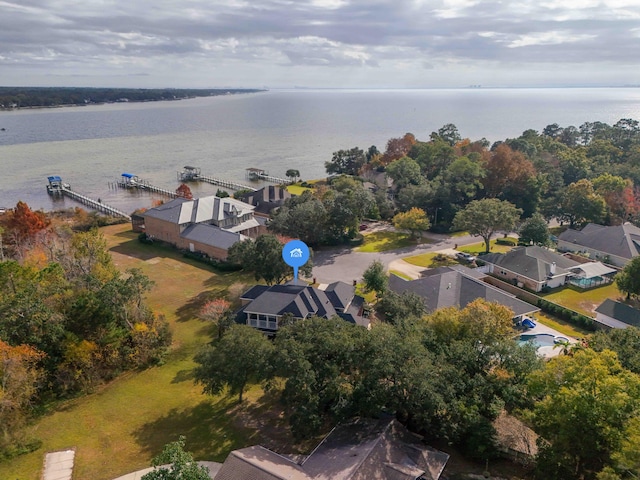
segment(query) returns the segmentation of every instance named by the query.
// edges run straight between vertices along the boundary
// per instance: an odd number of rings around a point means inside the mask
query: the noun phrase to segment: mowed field
[[[258,428],[252,428],[252,417],[273,406],[259,388],[251,389],[243,406],[238,406],[235,398],[224,396],[214,397],[203,395],[192,379],[193,356],[200,347],[211,340],[211,326],[196,318],[197,310],[207,298],[225,293],[230,287],[237,297],[245,285],[252,284],[254,279],[237,273],[219,275],[206,266],[190,261],[168,248],[140,244],[128,224],[102,228],[115,262],[120,269],[139,268],[155,282],[155,287],[146,299],[154,311],[165,316],[172,326],[173,344],[164,364],[141,372],[129,372],[89,395],[57,404],[32,426],[32,435],[44,441],[41,449],[0,464],[0,479],[15,480],[40,480],[45,452],[75,447],[76,461],[73,479],[107,480],[150,465],[150,459],[161,451],[164,444],[177,439],[179,435],[186,435],[187,448],[197,459],[223,461],[230,450],[263,441]]]

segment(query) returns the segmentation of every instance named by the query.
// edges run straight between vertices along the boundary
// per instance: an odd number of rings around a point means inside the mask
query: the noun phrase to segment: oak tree
[[[485,253],[490,252],[490,240],[492,235],[497,231],[509,231],[513,229],[523,210],[517,208],[508,201],[503,201],[493,198],[488,199],[476,200],[469,203],[466,208],[458,212],[454,218],[453,227],[456,230],[467,230],[471,235],[482,237],[485,243]]]

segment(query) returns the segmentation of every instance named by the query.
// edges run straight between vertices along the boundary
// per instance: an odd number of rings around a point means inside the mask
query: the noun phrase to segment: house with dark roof
[[[240,298],[242,305],[236,315],[236,322],[252,326],[269,334],[275,334],[279,327],[283,316],[288,314],[297,319],[303,319],[315,316],[329,319],[338,316],[346,321],[368,328],[370,324],[364,309],[364,300],[361,296],[355,295],[355,288],[343,282],[337,282],[317,288],[304,284],[299,285],[293,282],[287,284],[267,286],[263,285],[256,285],[244,293]]]
[[[239,196],[238,199],[255,207],[254,213],[268,218],[272,211],[282,206],[287,199],[292,197],[291,193],[289,193],[285,186],[279,185],[269,185],[258,190],[245,193]]]
[[[607,299],[595,309],[596,315],[595,321],[604,329],[636,327],[640,327],[640,310],[634,308],[626,304],[609,299]]]
[[[570,279],[574,277],[582,279],[578,282],[579,286],[591,286],[590,279],[598,278],[601,283],[608,283],[616,270],[605,266],[599,262],[581,263],[542,247],[534,246],[517,247],[504,254],[498,253],[492,253],[482,256],[481,260],[488,265],[488,272],[501,279],[536,292],[541,291],[544,287],[555,288],[563,285]]]
[[[478,298],[491,302],[495,302],[510,308],[513,312],[515,321],[540,310],[536,307],[515,297],[515,296],[487,283],[481,280],[488,275],[477,270],[460,265],[446,267],[441,267],[424,271],[422,278],[408,281],[392,274],[389,278],[389,288],[396,293],[411,292],[423,297],[426,308],[429,313],[445,307],[454,307],[463,308]]]
[[[143,226],[137,226],[152,239],[160,240],[189,251],[203,253],[213,258],[225,259],[229,248],[235,243],[242,240],[255,237],[266,231],[265,219],[254,217],[254,206],[231,198],[222,198],[210,196],[192,200],[178,198],[154,208],[150,209],[139,215],[143,221]]]
[[[588,255],[592,258],[619,267],[623,267],[633,258],[640,254],[640,228],[628,222],[621,225],[613,226],[606,226],[590,223],[581,230],[568,229],[558,236],[558,250],[574,252]]]
[[[214,478],[216,480],[247,480],[251,479],[268,480],[439,480],[450,455],[427,446],[421,442],[421,438],[411,433],[394,418],[387,417],[382,419],[359,419],[337,426],[329,434],[310,454],[297,461],[293,457],[280,455],[260,446],[249,447],[231,452]]]

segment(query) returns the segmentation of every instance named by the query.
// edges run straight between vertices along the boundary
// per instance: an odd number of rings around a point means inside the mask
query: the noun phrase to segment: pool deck
[[[522,331],[521,334],[531,335],[538,334],[550,334],[559,337],[567,338],[570,343],[577,343],[577,339],[573,337],[564,334],[539,322],[538,319],[534,318],[534,322],[536,323],[536,327]],[[539,355],[545,358],[551,358],[560,354],[562,350],[561,348],[554,348],[554,346],[542,346],[537,349]]]

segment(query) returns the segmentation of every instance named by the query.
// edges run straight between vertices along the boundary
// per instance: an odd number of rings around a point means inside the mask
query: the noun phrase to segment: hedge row
[[[233,272],[241,270],[242,266],[237,264],[219,260],[199,253],[186,251],[187,252],[183,252],[183,256],[206,264],[221,272]]]
[[[583,328],[587,330],[594,331],[596,330],[596,325],[593,319],[585,315],[573,311],[560,305],[554,303],[543,299],[539,299],[537,305],[543,311],[550,314],[565,320],[570,323]]]

